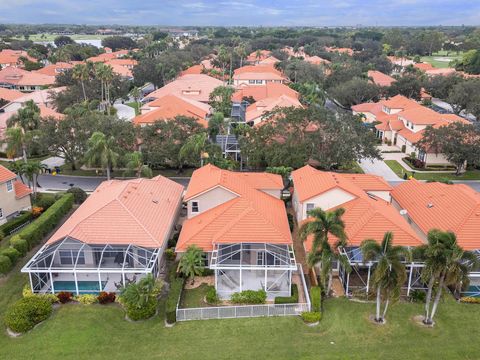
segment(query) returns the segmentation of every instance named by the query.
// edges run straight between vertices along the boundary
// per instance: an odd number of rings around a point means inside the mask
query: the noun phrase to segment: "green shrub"
[[[292,284],[291,287],[291,294],[293,294],[289,297],[275,297],[274,303],[277,304],[283,304],[294,303],[298,303],[299,296],[298,293],[298,288],[296,284]]]
[[[54,229],[59,222],[70,210],[73,204],[73,194],[65,194],[52,205],[34,221],[21,230],[18,234],[20,237],[26,240],[30,248],[31,248],[40,242],[47,233]]]
[[[321,313],[319,312],[303,312],[301,315],[302,318],[305,323],[315,323],[320,321],[321,319]]]
[[[126,311],[127,315],[130,319],[135,321],[148,319],[155,315],[157,307],[157,302],[156,298],[151,298],[146,305],[139,308],[140,307],[132,306],[128,306],[126,307]]]
[[[166,314],[166,319],[167,323],[172,324],[176,322],[176,308],[180,298],[184,283],[184,278],[175,278],[170,280],[170,288],[166,302],[165,308]]]
[[[12,268],[12,263],[9,257],[0,254],[0,274],[5,274],[9,272]]]
[[[74,295],[70,292],[66,291],[62,291],[57,294],[57,298],[58,297],[60,303],[64,304],[69,302],[72,300],[73,296]]]
[[[212,304],[217,304],[220,300],[214,286],[209,286],[209,287],[206,293],[206,299],[207,303]]]
[[[171,261],[175,260],[176,256],[175,252],[173,248],[169,248],[165,250],[165,255],[167,260]]]
[[[19,333],[23,333],[32,329],[37,324],[47,319],[50,315],[52,311],[52,306],[49,300],[40,296],[32,296],[23,298],[14,303],[7,311],[4,318],[4,321],[7,327],[13,331]]]
[[[426,299],[426,292],[421,290],[413,290],[410,294],[409,299],[413,302],[425,303]]]
[[[260,290],[256,291],[252,290],[243,290],[245,291],[235,293],[231,295],[231,302],[235,304],[263,304],[266,302],[267,294],[264,290]]]
[[[116,294],[113,292],[107,292],[101,291],[103,292],[100,292],[97,298],[98,302],[103,305],[110,303],[114,303],[116,298]]]
[[[31,212],[26,212],[1,225],[0,228],[0,232],[2,232],[6,237],[6,235],[10,235],[13,230],[24,224],[29,221],[33,218],[33,216]]]
[[[74,298],[74,299],[82,304],[87,305],[93,304],[97,302],[97,296],[96,296],[92,294],[82,294],[84,295],[79,295]]]
[[[10,246],[18,251],[21,255],[21,256],[25,256],[28,251],[28,244],[26,240],[22,238],[18,235],[14,235],[10,240]]]
[[[291,232],[293,231],[294,227],[294,218],[292,214],[288,213],[287,212],[287,217],[289,225],[290,231]]]
[[[74,196],[74,200],[75,204],[81,204],[87,199],[87,195],[85,191],[82,189],[77,187],[73,187],[68,190],[67,189],[67,193],[72,193]]]
[[[200,275],[201,276],[210,276],[214,274],[214,270],[210,269],[206,267],[204,267]]]
[[[314,312],[320,312],[321,310],[321,291],[320,287],[316,286],[312,287],[311,286],[310,292],[311,304],[313,313]]]
[[[55,194],[45,193],[37,193],[36,199],[34,200],[33,205],[33,206],[40,207],[46,210],[55,203],[56,199],[55,198]]]
[[[32,291],[30,286],[28,283],[24,285],[22,292],[22,296],[25,297],[33,296],[35,295]]]
[[[0,255],[7,256],[10,260],[13,266],[17,261],[18,259],[21,255],[19,251],[14,248],[11,247],[3,249],[0,253]]]
[[[59,301],[59,299],[56,294],[48,293],[44,294],[32,294],[32,295],[37,297],[41,297],[47,300],[52,304],[60,302]]]
[[[168,245],[166,245],[170,248],[175,248],[178,241],[179,235],[180,235],[180,231],[178,231],[174,233],[171,239],[168,240]]]

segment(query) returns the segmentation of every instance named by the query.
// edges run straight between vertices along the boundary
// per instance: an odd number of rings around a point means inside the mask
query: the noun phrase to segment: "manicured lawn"
[[[137,115],[141,114],[140,113],[139,104],[138,102],[131,102],[129,103],[125,103],[125,105],[129,106],[133,108],[134,108],[136,116]]]
[[[203,284],[198,287],[193,289],[184,289],[182,295],[181,308],[186,308],[205,307],[209,305],[203,302],[210,285]]]
[[[457,176],[453,173],[415,173],[415,178],[419,180],[476,180],[480,180],[480,170],[467,170],[463,175]],[[385,160],[385,162],[399,177],[403,178],[403,177],[406,172],[409,177],[411,174],[411,172],[406,170],[398,161],[394,160]]]
[[[435,53],[431,56],[427,56],[421,57],[422,62],[426,62],[437,68],[446,68],[451,67],[449,63],[454,60],[458,59],[462,57],[462,53],[460,51],[458,54],[455,52],[450,52],[449,51],[448,56],[446,51],[441,51],[437,53]],[[445,59],[450,61],[442,61],[438,59]]]

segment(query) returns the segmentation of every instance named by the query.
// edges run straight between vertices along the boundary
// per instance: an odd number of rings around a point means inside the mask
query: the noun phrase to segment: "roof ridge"
[[[140,227],[144,229],[144,230],[151,238],[157,245],[161,246],[162,244],[159,243],[159,242],[153,235],[138,219],[125,205],[121,200],[117,199],[114,199],[119,202],[122,207],[128,212],[139,226],[140,224]]]

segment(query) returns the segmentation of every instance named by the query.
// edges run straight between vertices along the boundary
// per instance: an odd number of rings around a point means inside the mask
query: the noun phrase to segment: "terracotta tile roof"
[[[275,65],[275,64],[280,62],[280,60],[273,56],[270,56],[264,59],[259,61],[258,64],[259,65],[271,65],[271,66]]]
[[[49,106],[52,104],[53,100],[50,93],[57,93],[65,90],[67,87],[56,87],[58,88],[47,89],[35,91],[28,93],[22,93],[22,97],[20,97],[12,101],[14,103],[23,104],[32,99],[37,105],[42,105]],[[8,104],[3,107],[8,109]]]
[[[246,59],[247,62],[254,62],[258,61],[263,60],[270,56],[271,52],[272,51],[266,50],[260,50],[259,53],[260,56],[258,58],[257,53],[257,51],[255,51],[248,55]]]
[[[20,61],[20,57],[24,57],[33,62],[37,62],[37,60],[29,56],[27,52],[22,50],[3,49],[0,53],[0,64],[6,66],[17,66],[22,65],[22,62]]]
[[[423,71],[432,70],[436,68],[429,63],[417,63],[413,65],[416,68]]]
[[[63,114],[59,113],[53,109],[51,108],[49,108],[43,105],[39,105],[40,112],[40,116],[43,117],[52,117],[56,119],[57,120],[61,120],[66,116]]]
[[[296,107],[300,108],[302,105],[298,99],[286,95],[282,95],[278,97],[273,97],[265,98],[252,104],[247,107],[246,114],[246,122],[254,121],[262,117],[266,113],[276,108],[292,107]]]
[[[25,94],[19,91],[3,88],[0,87],[0,99],[3,99],[10,102],[11,101],[13,101],[24,96]]]
[[[208,102],[210,93],[218,86],[223,86],[223,82],[210,76],[203,74],[188,74],[182,76],[151,93],[147,96],[155,98],[159,98],[169,94],[177,95],[203,102]]]
[[[207,117],[210,112],[210,106],[200,102],[173,95],[166,95],[147,104],[148,108],[151,110],[139,115],[133,119],[134,124],[139,125],[152,123],[160,119],[172,119],[178,116],[185,116],[192,117],[199,121],[204,127],[208,127]]]
[[[402,208],[407,210],[408,215],[417,226],[421,229],[423,233],[427,234],[429,230],[436,228],[445,231],[453,231],[457,236],[458,243],[466,250],[471,250],[480,249],[480,195],[467,185],[459,184],[449,185],[437,182],[425,183],[412,179],[401,184],[394,188],[392,192],[392,196]]]
[[[379,86],[385,87],[389,87],[392,83],[396,81],[394,78],[379,71],[372,70],[368,70],[367,76],[371,79],[373,83]]]
[[[22,198],[32,193],[32,191],[27,185],[23,184],[20,180],[16,180],[14,183],[15,197],[18,199]]]
[[[107,62],[106,64],[112,67],[112,71],[118,75],[125,78],[132,78],[133,76],[132,70],[122,65],[116,64],[110,64],[110,62]]]
[[[260,190],[259,186],[265,189],[283,189],[283,182],[279,175],[256,173],[241,173],[218,169],[210,164],[192,173],[192,178],[187,189],[186,200],[211,188],[221,186],[237,195],[235,198],[185,221],[177,244],[176,251],[181,252],[185,251],[189,245],[195,244],[205,251],[212,251],[214,244],[223,243],[256,243],[291,244],[292,240],[285,209],[283,201]]]
[[[397,95],[387,100],[382,101],[382,104],[391,109],[404,109],[417,107],[422,106],[416,102],[402,95]]]
[[[202,74],[205,70],[204,66],[200,64],[196,64],[198,65],[194,65],[181,72],[181,75],[196,74]]]
[[[115,58],[107,61],[106,64],[111,65],[120,65],[125,67],[134,68],[132,67],[138,64],[138,61],[133,59],[127,59]]]
[[[446,76],[451,75],[456,73],[456,70],[453,68],[433,68],[435,69],[427,70],[426,73],[427,75],[432,76]]]
[[[16,179],[16,174],[11,171],[2,165],[0,165],[0,183],[5,183],[6,181]]]
[[[260,85],[254,86],[246,85],[238,87],[236,91],[232,97],[232,101],[241,101],[243,97],[253,97],[257,101],[267,98],[280,97],[278,96],[285,95],[294,98],[299,99],[299,93],[283,83],[273,83],[271,82],[264,85]]]
[[[352,111],[364,113],[364,112],[368,112],[373,114],[375,115],[381,112],[382,110],[382,103],[380,102],[377,103],[371,102],[367,103],[364,103],[351,106]]]
[[[48,65],[43,68],[35,71],[40,74],[52,76],[56,76],[61,73],[62,73],[67,70],[73,68],[74,65],[69,63],[63,62],[56,62],[58,63]]]
[[[327,65],[332,63],[328,60],[327,60],[315,55],[316,56],[308,56],[308,55],[304,57],[304,61],[316,65]]]
[[[162,246],[172,226],[176,220],[177,212],[181,203],[181,198],[184,187],[164,177],[159,176],[152,179],[139,179],[120,181],[115,180],[103,182],[56,232],[52,236],[47,242],[47,244],[55,242],[67,236],[89,244],[114,244],[123,245],[132,244],[149,248],[158,248]]]
[[[31,72],[18,68],[10,66],[0,70],[0,83],[2,83],[20,86],[27,86],[31,85],[36,86],[42,86],[53,85],[55,82],[55,77],[46,75],[40,74],[36,72]]]
[[[252,65],[248,65],[237,69],[234,72],[233,79],[236,80],[287,80],[286,76],[272,66],[266,65],[260,65],[256,66]]]

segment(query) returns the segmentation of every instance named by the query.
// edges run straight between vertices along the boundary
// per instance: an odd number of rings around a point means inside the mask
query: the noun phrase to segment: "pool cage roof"
[[[362,251],[360,247],[345,247],[339,249],[341,255],[345,256],[347,258],[350,265],[365,265],[367,266],[377,262],[376,260],[366,262],[364,261]],[[417,261],[413,258],[406,258],[402,262],[406,264],[415,264],[419,266],[423,266],[423,261]],[[406,247],[409,252],[414,248],[411,247]]]
[[[156,248],[154,249],[141,247],[133,244],[117,245],[119,244],[87,244],[67,236],[63,240],[50,244],[45,244],[22,269],[22,272],[70,272],[74,271],[81,272],[97,272],[122,273],[126,272],[133,273],[151,273],[158,260],[160,249]],[[61,255],[66,256],[71,258],[71,264],[60,264],[58,261]],[[91,254],[93,260],[90,264],[85,261],[87,254]],[[109,262],[107,258],[111,259]]]

